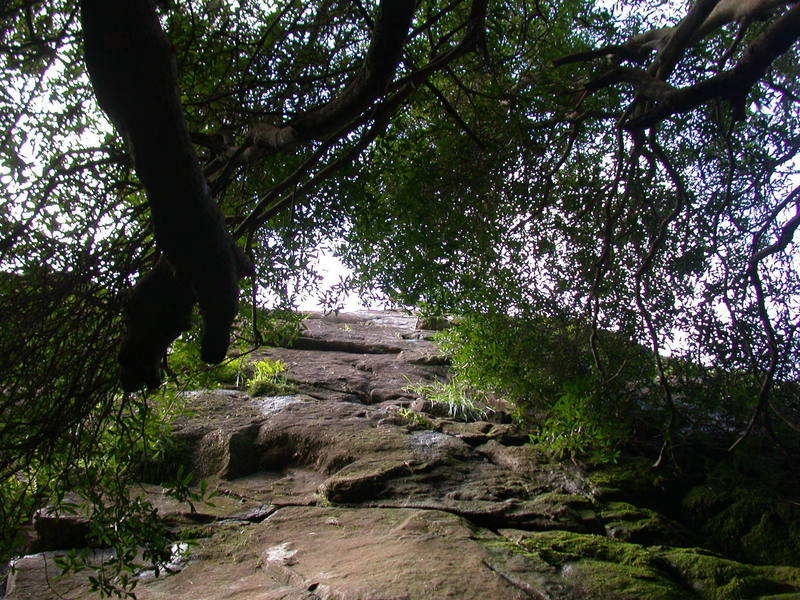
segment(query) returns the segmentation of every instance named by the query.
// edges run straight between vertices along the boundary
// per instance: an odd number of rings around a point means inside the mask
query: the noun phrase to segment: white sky
[[[319,285],[320,292],[329,289],[342,278],[352,273],[341,262],[338,258],[324,251],[320,251],[318,262],[318,272],[324,277]],[[364,304],[357,294],[350,292],[343,301],[342,310],[346,312],[368,309],[378,309],[384,307],[374,305]],[[297,308],[304,311],[321,311],[322,307],[316,294],[307,294],[302,296]]]

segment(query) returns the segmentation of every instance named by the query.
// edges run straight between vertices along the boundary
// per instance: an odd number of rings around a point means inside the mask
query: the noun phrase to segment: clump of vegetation
[[[238,355],[229,357],[219,364],[207,364],[202,361],[200,355],[199,332],[197,328],[185,333],[173,343],[168,357],[167,373],[173,383],[184,389],[213,389],[223,386],[233,386],[252,385],[256,377],[267,382],[274,366],[262,366],[260,372],[256,366],[256,375],[248,380],[245,354],[260,346],[290,347],[293,341],[301,334],[306,315],[284,310],[259,310],[255,311],[257,327],[253,328],[253,310],[245,310],[237,324]],[[267,361],[260,361],[265,365],[269,363],[282,364],[278,361]],[[253,335],[257,339],[250,339]]]
[[[629,543],[603,536],[562,531],[530,532],[515,544],[503,543],[503,547],[514,553],[540,560],[557,567],[570,564],[569,585],[586,597],[673,598],[696,597],[705,600],[724,600],[735,598],[787,598],[797,595],[785,593],[796,588],[797,570],[785,567],[747,565],[723,558],[698,548],[676,548],[665,546],[645,546]],[[626,595],[620,596],[619,589],[624,589]],[[687,596],[686,589],[691,589],[692,593]]]
[[[397,412],[398,416],[404,421],[409,428],[416,429],[430,430],[435,428],[433,422],[422,414],[410,409],[406,407],[400,407]]]
[[[428,384],[407,385],[404,389],[413,393],[434,404],[446,407],[448,415],[453,419],[466,422],[485,420],[493,410],[487,403],[485,393],[472,389],[461,380],[455,378],[445,382],[438,381]]]
[[[336,240],[334,253],[355,270],[325,295],[326,307],[336,308],[341,295],[360,286],[410,304],[426,299],[449,314],[474,311],[518,314],[591,315],[589,321],[653,344],[654,354],[616,343],[615,334],[544,318],[483,317],[454,332],[454,361],[465,386],[502,395],[516,403],[518,419],[564,455],[618,449],[636,429],[637,393],[647,393],[653,405],[671,405],[697,424],[731,431],[730,404],[747,407],[744,433],[797,428],[800,343],[797,328],[800,276],[796,255],[796,191],[800,86],[795,8],[765,16],[771,23],[739,40],[731,27],[710,37],[675,36],[674,62],[651,52],[640,79],[594,59],[658,32],[665,16],[644,3],[550,2],[537,11],[527,2],[380,2],[371,17],[360,10],[311,10],[307,3],[185,0],[168,9],[169,62],[177,57],[187,133],[175,158],[207,174],[237,243],[246,247],[258,275],[243,282],[248,298],[275,297],[288,306],[319,285],[322,268],[313,266],[324,241]],[[116,362],[123,305],[130,284],[151,269],[155,254],[167,249],[148,212],[146,176],[134,172],[147,153],[133,162],[125,142],[91,100],[80,19],[68,0],[2,3],[4,97],[0,101],[0,197],[0,561],[19,549],[18,526],[68,481],[92,487],[100,433],[140,406],[138,394],[120,397]],[[658,386],[652,364],[669,336],[683,337],[687,358],[719,369],[720,390],[709,391],[707,378],[686,377],[673,395]],[[283,345],[300,331],[293,319],[252,309],[252,345]],[[121,473],[139,458],[128,453],[144,422],[140,418],[118,434],[129,439],[108,469]],[[731,100],[727,78],[741,75],[752,49],[770,49]],[[201,372],[196,387],[227,380],[239,366],[232,363]],[[649,422],[671,435],[674,413],[651,411]],[[130,95],[114,92],[99,101],[113,114]],[[178,382],[187,373],[179,344],[170,360]],[[130,505],[126,492],[104,497],[109,504]],[[240,60],[254,40],[265,40],[251,60]],[[747,374],[738,395],[728,373]],[[671,90],[664,79],[679,72],[681,90]],[[674,360],[658,376],[675,382]],[[383,27],[378,20],[394,14],[397,26]],[[96,2],[97,8],[132,4]],[[263,88],[260,79],[284,82]]]
[[[302,334],[307,315],[294,311],[277,309],[269,310],[258,308],[254,311],[251,305],[246,305],[240,316],[240,330],[242,337],[249,337],[250,333],[254,338],[252,342],[253,346],[290,347],[295,340]]]
[[[272,396],[293,394],[297,392],[297,386],[288,380],[285,375],[286,365],[281,361],[266,358],[255,362],[252,365],[254,373],[249,382],[248,389],[248,393],[252,396]]]
[[[457,376],[447,391],[457,392],[468,389],[479,390],[507,399],[514,408],[514,416],[520,425],[532,431],[531,440],[559,457],[587,456],[595,460],[616,461],[621,446],[629,439],[633,429],[632,408],[642,389],[653,382],[653,367],[647,351],[619,335],[600,332],[594,354],[589,343],[590,332],[577,324],[544,318],[523,319],[499,315],[465,317],[453,328],[439,335],[438,344],[451,356]],[[612,374],[607,375],[595,365],[598,354],[603,363],[616,366]]]
[[[216,365],[210,365],[200,361],[200,350],[197,341],[190,338],[188,333],[175,341],[168,357],[168,363],[169,373],[174,381],[179,381],[181,386],[186,389],[213,389],[225,385],[239,386],[244,379],[243,362],[240,357],[231,357]]]
[[[170,562],[176,537],[160,519],[152,503],[142,492],[132,493],[130,481],[146,478],[164,482],[166,493],[181,501],[202,499],[188,488],[190,475],[174,460],[176,448],[169,424],[178,415],[184,412],[185,397],[163,387],[154,398],[135,395],[117,398],[116,410],[117,418],[102,429],[82,431],[80,439],[85,449],[81,462],[75,461],[61,448],[56,448],[48,462],[31,461],[27,468],[0,485],[0,499],[9,507],[21,506],[19,495],[32,488],[38,492],[39,503],[58,513],[84,515],[88,521],[87,548],[104,547],[112,550],[102,564],[98,564],[88,549],[74,550],[56,561],[63,573],[89,570],[89,589],[101,596],[132,597],[137,582],[136,571],[149,565],[157,567]],[[23,550],[21,546],[4,546],[1,551],[8,553]],[[201,485],[201,495],[205,497],[206,489]]]
[[[620,416],[618,408],[591,387],[577,382],[567,382],[555,401],[549,408],[547,416],[530,435],[531,443],[544,448],[558,458],[584,456],[595,462],[616,462],[619,458],[621,445],[628,440],[631,433],[631,423],[629,418]]]

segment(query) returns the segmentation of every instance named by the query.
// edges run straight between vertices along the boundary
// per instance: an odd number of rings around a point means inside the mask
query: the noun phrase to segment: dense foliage
[[[313,261],[322,249],[333,250],[353,271],[333,290],[316,290],[331,309],[349,289],[469,317],[462,333],[475,354],[461,363],[475,380],[517,399],[521,411],[551,408],[567,423],[618,416],[633,398],[632,383],[647,385],[666,412],[654,428],[668,433],[688,387],[676,388],[676,365],[687,365],[683,382],[696,383],[699,365],[710,368],[714,402],[749,406],[743,430],[776,416],[796,428],[800,411],[793,385],[797,374],[800,279],[792,241],[800,219],[797,154],[800,147],[800,87],[796,38],[798,5],[782,6],[739,34],[731,24],[698,41],[677,35],[649,70],[622,67],[612,50],[576,59],[581,50],[624,45],[634,34],[679,21],[690,6],[665,0],[635,2],[424,0],[417,7],[397,65],[361,64],[383,29],[377,2],[345,1],[181,0],[160,12],[175,53],[186,120],[211,189],[235,237],[256,263],[256,277],[244,283],[247,298],[259,304],[289,306],[320,280]],[[119,393],[115,358],[125,289],[158,259],[145,196],[124,143],[96,106],[83,61],[76,0],[13,0],[0,4],[0,132],[0,195],[0,512],[6,541],[33,507],[94,476],[100,440],[116,430],[118,442],[153,420],[145,397]],[[353,99],[348,82],[382,69],[391,75],[389,84]],[[129,466],[151,451],[139,435],[139,455],[105,453]],[[245,346],[259,340],[257,321],[240,333]],[[713,9],[714,1],[698,0],[689,14]],[[622,337],[639,344],[621,351]],[[533,347],[545,360],[528,361]],[[767,56],[754,71],[752,58]]]

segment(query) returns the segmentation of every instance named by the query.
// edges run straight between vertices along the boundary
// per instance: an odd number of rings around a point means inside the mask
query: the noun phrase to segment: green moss
[[[677,546],[693,545],[691,533],[682,525],[666,518],[657,512],[650,509],[641,508],[625,502],[609,502],[599,512],[599,517],[605,528],[607,534],[611,537],[624,541],[645,544],[657,544]]]
[[[248,394],[253,397],[266,396],[280,396],[296,394],[298,390],[297,386],[285,380],[259,380],[251,383],[248,389]]]
[[[549,492],[535,495],[534,501],[556,505],[565,505],[576,510],[587,509],[591,509],[592,505],[591,501],[585,497],[580,495],[557,493],[559,492]]]
[[[528,534],[518,542],[522,551],[536,556],[559,569],[564,582],[577,592],[589,597],[616,599],[668,600],[682,598],[701,598],[705,600],[720,600],[755,599],[768,594],[800,593],[800,569],[789,567],[771,567],[747,565],[726,559],[697,548],[645,547],[597,535],[557,531]]]
[[[587,598],[602,598],[606,600],[685,600],[691,597],[671,580],[654,569],[645,566],[627,565],[591,560],[583,560],[563,567],[562,574],[577,592]]]
[[[800,508],[793,504],[767,495],[760,490],[742,487],[731,490],[724,488],[720,490],[710,484],[694,487],[684,498],[681,504],[688,521],[697,527],[710,547],[738,559],[758,564],[782,564],[800,566]]]
[[[766,594],[793,593],[800,592],[800,569],[787,567],[753,566],[726,559],[697,549],[670,549],[662,553],[663,558],[700,591],[702,597],[711,600],[730,600],[758,598]]]
[[[589,475],[589,479],[595,488],[598,497],[612,499],[626,500],[639,505],[651,506],[662,502],[665,490],[663,477],[652,469],[652,461],[646,458],[635,457],[622,459],[619,463],[605,466],[593,471]]]
[[[422,414],[414,411],[408,408],[400,407],[397,412],[398,416],[409,429],[420,430],[432,430],[436,428],[435,424],[429,419]]]

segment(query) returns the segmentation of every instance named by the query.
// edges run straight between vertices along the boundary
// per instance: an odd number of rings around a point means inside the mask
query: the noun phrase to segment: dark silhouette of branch
[[[651,66],[650,73],[659,79],[666,81],[673,71],[686,49],[696,38],[698,31],[720,0],[696,0],[686,16],[671,32],[665,45]]]
[[[757,250],[766,231],[766,227],[758,231],[753,237],[752,250],[748,265],[748,273],[752,287],[756,297],[756,305],[758,316],[767,339],[767,353],[769,360],[760,385],[758,400],[746,428],[728,449],[730,453],[737,448],[752,432],[759,417],[767,408],[772,390],[775,374],[781,358],[776,333],[767,307],[764,288],[759,271],[759,264],[768,257],[783,251],[792,241],[794,234],[800,225],[800,205],[798,205],[794,216],[782,227],[777,240],[773,243],[761,249]],[[790,194],[790,199],[800,193],[800,186]]]
[[[186,127],[178,92],[174,52],[162,29],[152,0],[128,0],[124,2],[109,2],[105,0],[80,0],[86,65],[99,104],[125,139],[133,156],[135,169],[147,192],[155,238],[169,265],[147,274],[132,291],[128,304],[128,333],[121,353],[125,389],[130,390],[160,382],[157,366],[165,348],[160,331],[168,331],[175,338],[188,321],[185,314],[197,298],[204,321],[201,356],[207,362],[220,362],[226,355],[232,322],[238,311],[239,278],[248,271],[246,262],[239,254],[226,228],[223,216],[212,199]],[[182,308],[158,312],[133,310],[138,306],[148,306],[160,303]]]
[[[744,118],[746,98],[751,88],[764,76],[774,60],[789,50],[800,37],[800,4],[795,4],[785,13],[767,26],[758,38],[751,43],[740,60],[732,69],[688,87],[675,90],[662,95],[655,107],[627,121],[624,125],[626,129],[633,130],[651,127],[669,116],[690,111],[715,98],[722,98],[731,100],[734,118],[740,120]]]
[[[390,85],[388,91],[389,97],[375,106],[372,111],[365,110],[372,104],[371,100],[354,119],[348,122],[338,131],[330,132],[330,137],[324,141],[323,145],[292,174],[276,186],[264,197],[260,199],[258,204],[236,229],[235,237],[250,232],[289,204],[289,197],[277,200],[283,192],[300,181],[335,142],[372,120],[373,125],[365,136],[360,139],[353,151],[349,151],[321,170],[302,188],[306,191],[310,190],[310,184],[317,185],[336,171],[356,158],[366,147],[365,140],[371,141],[384,129],[389,117],[407,99],[435,72],[446,67],[453,61],[463,56],[475,48],[482,36],[487,7],[487,0],[474,0],[471,9],[464,36],[456,46],[437,55],[429,62],[405,77]],[[376,24],[376,35],[380,27]],[[280,140],[276,139],[280,148]]]

